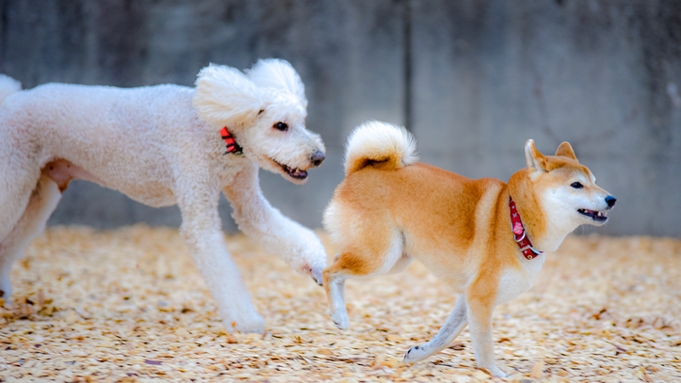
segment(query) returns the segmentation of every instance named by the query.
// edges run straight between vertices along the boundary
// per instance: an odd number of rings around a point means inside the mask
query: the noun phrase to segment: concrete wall
[[[600,184],[620,199],[609,224],[596,231],[609,234],[681,235],[681,114],[681,1],[643,0],[632,1],[576,0],[541,1],[429,0],[299,0],[277,1],[66,0],[58,1],[0,0],[0,71],[18,79],[28,88],[48,81],[133,86],[170,82],[191,85],[199,69],[211,61],[246,69],[259,57],[280,57],[289,60],[299,72],[306,85],[309,107],[308,127],[321,134],[328,148],[327,160],[305,186],[295,186],[274,175],[262,172],[262,185],[266,195],[281,211],[306,225],[319,228],[322,210],[342,176],[342,150],[347,135],[356,124],[370,118],[406,125],[415,133],[423,160],[471,177],[491,176],[506,179],[524,164],[523,143],[533,137],[542,151],[552,152],[563,139],[572,142],[581,161],[592,168]],[[83,182],[74,182],[49,223],[54,224],[74,223],[111,227],[138,222],[177,226],[180,220],[177,208],[152,209],[136,203],[121,194]],[[220,207],[226,230],[235,230],[226,202]]]

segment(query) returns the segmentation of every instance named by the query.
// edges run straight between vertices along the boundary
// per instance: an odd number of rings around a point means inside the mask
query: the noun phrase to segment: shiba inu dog
[[[414,138],[404,129],[378,122],[369,122],[355,129],[348,141],[345,163],[346,177],[338,187],[324,214],[324,226],[340,250],[333,263],[323,271],[324,286],[329,300],[332,319],[340,329],[348,328],[349,322],[344,300],[344,281],[349,278],[395,273],[404,270],[415,257],[442,279],[460,286],[463,290],[446,322],[429,342],[410,348],[403,359],[407,364],[419,361],[445,349],[468,324],[477,365],[500,378],[506,374],[495,365],[492,332],[492,312],[495,306],[508,301],[530,288],[545,259],[544,251],[555,251],[567,235],[582,224],[602,225],[608,220],[607,213],[615,204],[616,198],[597,185],[590,169],[578,162],[570,143],[562,142],[553,156],[545,156],[537,150],[532,139],[525,144],[526,167],[513,174],[507,184],[497,179],[487,178],[475,180],[417,161]]]

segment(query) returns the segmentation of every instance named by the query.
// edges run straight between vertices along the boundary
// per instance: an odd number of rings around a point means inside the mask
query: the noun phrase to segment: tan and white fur
[[[20,83],[0,74],[0,290],[6,299],[11,294],[10,273],[12,262],[21,256],[27,244],[40,233],[71,179],[85,179],[119,191],[137,201],[155,207],[178,204],[182,215],[181,232],[195,261],[218,305],[221,318],[228,331],[262,332],[265,323],[256,311],[246,287],[226,247],[217,208],[221,190],[231,203],[235,220],[244,233],[259,240],[269,251],[280,255],[296,270],[310,274],[319,282],[326,260],[324,248],[315,233],[284,216],[263,197],[258,180],[259,167],[275,172],[294,183],[305,183],[308,169],[322,163],[325,149],[320,137],[305,128],[307,102],[302,81],[290,64],[282,60],[260,60],[247,73],[225,66],[212,65],[200,71],[195,88],[173,85],[162,85],[128,89],[100,86],[48,84],[21,91]],[[243,155],[224,154],[226,145],[219,132],[226,125],[243,150]]]
[[[508,301],[530,288],[545,259],[545,254],[529,261],[523,256],[511,230],[509,198],[513,198],[534,248],[545,251],[555,251],[567,234],[582,224],[602,225],[607,219],[606,212],[614,205],[615,199],[597,185],[591,170],[579,163],[569,142],[562,143],[554,156],[545,156],[537,150],[533,141],[529,139],[525,146],[527,167],[513,174],[508,184],[496,179],[486,178],[475,180],[417,161],[414,138],[404,129],[378,122],[368,122],[355,130],[349,138],[345,163],[346,177],[338,187],[324,214],[324,225],[340,250],[333,263],[323,271],[323,278],[333,320],[340,329],[348,328],[349,322],[344,300],[344,283],[346,279],[400,272],[416,257],[435,274],[463,291],[456,301],[455,307],[439,331],[429,342],[411,348],[404,357],[406,364],[420,361],[448,347],[468,324],[477,365],[500,378],[506,374],[495,364],[492,331],[492,312],[495,306]]]

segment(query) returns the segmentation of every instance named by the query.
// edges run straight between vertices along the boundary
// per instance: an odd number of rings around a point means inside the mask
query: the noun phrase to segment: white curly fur
[[[253,306],[249,294],[225,245],[217,209],[221,190],[233,206],[233,216],[242,231],[258,240],[271,252],[279,254],[296,270],[309,273],[318,281],[326,260],[324,248],[314,233],[284,216],[263,197],[258,182],[258,166],[276,172],[295,183],[303,183],[280,165],[305,170],[313,166],[312,155],[325,152],[321,139],[305,127],[306,110],[299,77],[287,62],[279,60],[259,61],[251,74],[258,73],[258,84],[236,69],[213,64],[199,72],[196,89],[173,85],[124,89],[112,87],[48,84],[24,91],[10,77],[0,76],[0,177],[0,289],[8,296],[11,290],[9,276],[12,262],[21,255],[26,244],[41,231],[61,196],[60,190],[73,178],[85,179],[122,192],[135,200],[153,206],[179,205],[182,215],[181,232],[200,271],[219,306],[221,316],[228,331],[262,332],[265,324]],[[244,155],[225,154],[225,144],[218,132],[226,125],[243,148]],[[294,84],[295,95],[289,87],[261,86],[260,84]],[[283,132],[272,127],[278,122],[285,122],[289,129]]]
[[[264,107],[265,100],[264,93],[257,88],[242,72],[234,68],[211,64],[207,67],[202,69],[197,76],[196,89],[193,99],[193,104],[200,119],[211,123],[210,130],[216,127],[241,125],[246,124],[255,119],[260,109]]]
[[[4,99],[13,93],[17,92],[17,91],[21,90],[21,83],[6,75],[0,74],[0,105]]]
[[[306,108],[308,103],[305,94],[304,84],[298,74],[290,64],[286,61],[278,59],[264,59],[257,62],[247,73],[248,77],[257,85],[263,87],[270,87],[285,90],[296,96],[303,107]]]
[[[359,126],[353,131],[348,139],[346,150],[345,166],[346,176],[358,170],[365,166],[368,160],[379,162],[384,161],[392,161],[397,169],[414,163],[418,161],[418,157],[416,153],[416,141],[412,134],[407,131],[404,127],[400,127],[387,123],[376,121],[368,121]]]

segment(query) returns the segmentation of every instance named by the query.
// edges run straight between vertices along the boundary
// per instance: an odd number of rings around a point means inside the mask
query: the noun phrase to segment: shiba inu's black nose
[[[607,203],[608,207],[613,207],[615,204],[617,200],[614,196],[613,196],[610,195],[605,198],[605,202]]]
[[[325,157],[324,153],[318,150],[311,156],[311,160],[314,166],[320,166]]]

